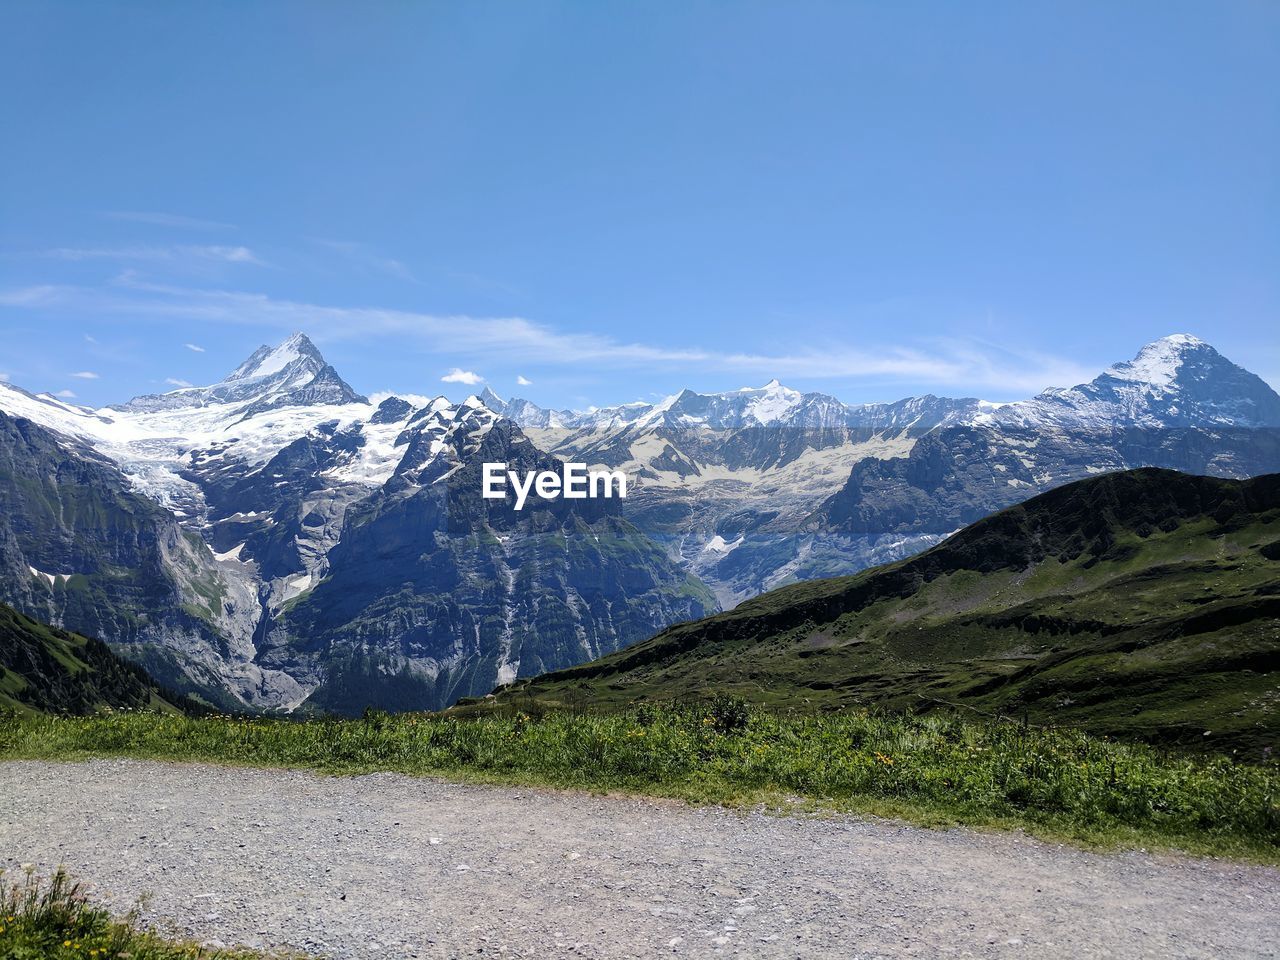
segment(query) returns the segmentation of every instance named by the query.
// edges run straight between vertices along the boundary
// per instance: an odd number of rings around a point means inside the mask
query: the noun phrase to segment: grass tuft
[[[154,933],[139,929],[133,914],[121,920],[114,919],[106,910],[90,903],[77,886],[61,869],[46,881],[27,868],[21,881],[13,882],[0,869],[0,960],[181,960],[262,960],[266,955],[246,950],[215,949],[194,943],[166,939]]]

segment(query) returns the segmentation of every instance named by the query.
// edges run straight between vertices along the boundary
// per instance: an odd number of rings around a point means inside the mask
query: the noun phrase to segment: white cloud
[[[1050,355],[1015,350],[970,340],[936,340],[917,348],[856,349],[839,342],[814,343],[806,350],[781,353],[749,353],[621,341],[603,334],[566,332],[520,317],[492,318],[461,315],[449,316],[371,307],[332,306],[278,299],[260,293],[154,284],[125,272],[109,287],[43,286],[0,290],[0,305],[72,309],[88,313],[273,328],[285,332],[304,329],[320,342],[387,335],[414,342],[425,352],[491,362],[495,356],[510,360],[573,367],[589,364],[619,368],[643,368],[657,364],[686,366],[690,371],[713,370],[738,372],[749,378],[833,379],[909,383],[965,392],[988,391],[1002,398],[1027,395],[1051,386],[1068,386],[1089,380],[1098,370]]]
[[[185,380],[170,377],[165,380],[166,384],[179,388],[188,388],[193,386],[193,384]]]
[[[194,352],[201,353],[205,352],[205,347],[192,343],[184,343],[185,348]]]
[[[447,383],[460,383],[470,385],[476,385],[483,382],[484,378],[475,372],[464,370],[457,368],[453,368],[449,373],[441,377],[441,381]]]
[[[0,383],[4,382],[8,382],[10,378],[10,374],[6,372],[0,372]]]
[[[89,380],[99,379],[99,374],[92,371],[81,371],[69,374],[74,378]]]
[[[76,393],[69,389],[65,389],[52,394],[58,398],[71,399],[76,398]]]
[[[521,375],[516,376],[516,383],[521,386],[528,386],[532,385],[532,381]]]
[[[83,339],[87,342],[91,344],[98,344],[99,342],[96,338],[88,334],[84,334]]]
[[[170,213],[137,211],[107,211],[102,215],[110,219],[168,227],[203,230],[228,230],[235,229],[234,225],[216,221],[190,217]]]

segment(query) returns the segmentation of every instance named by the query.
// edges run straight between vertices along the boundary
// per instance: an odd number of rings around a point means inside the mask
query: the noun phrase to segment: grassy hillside
[[[855,704],[921,711],[946,706],[1025,717],[1032,723],[1068,724],[1101,733],[1256,755],[1280,742],[1280,474],[1239,482],[1144,468],[1101,476],[1057,489],[980,521],[919,556],[849,577],[797,584],[760,596],[724,614],[670,628],[645,642],[586,665],[511,685],[492,700],[463,702],[462,712],[506,704],[613,707],[644,700],[699,698],[719,691],[766,704],[836,708]]]
[[[172,712],[179,711],[178,698],[159,689],[142,668],[118,658],[104,643],[43,624],[0,603],[0,709],[15,709],[23,712],[90,713],[108,706],[117,709],[154,709]]]

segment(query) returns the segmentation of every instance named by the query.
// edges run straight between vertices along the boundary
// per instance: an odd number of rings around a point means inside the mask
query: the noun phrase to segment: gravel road
[[[82,763],[0,762],[0,861],[8,870],[29,861],[45,872],[61,864],[92,888],[96,897],[123,911],[150,893],[145,918],[155,925],[208,941],[291,948],[339,958],[736,956],[765,958],[992,957],[1252,958],[1280,956],[1280,870],[1144,854],[1098,855],[1005,834],[925,830],[883,821],[786,817],[692,808],[670,802],[446,783],[391,774],[336,779],[306,773],[108,760]]]

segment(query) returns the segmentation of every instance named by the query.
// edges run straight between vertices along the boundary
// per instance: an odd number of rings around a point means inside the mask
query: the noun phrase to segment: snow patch
[[[240,543],[228,551],[221,553],[214,552],[214,558],[220,562],[233,561],[239,562],[241,559],[240,554],[246,544]]]
[[[745,537],[741,535],[731,543],[727,543],[722,536],[717,534],[703,547],[703,553],[709,552],[719,554],[726,554],[741,545]]]
[[[43,571],[31,566],[27,567],[33,576],[44,579],[52,587],[57,579],[67,580],[76,574],[70,573],[51,573]]]

